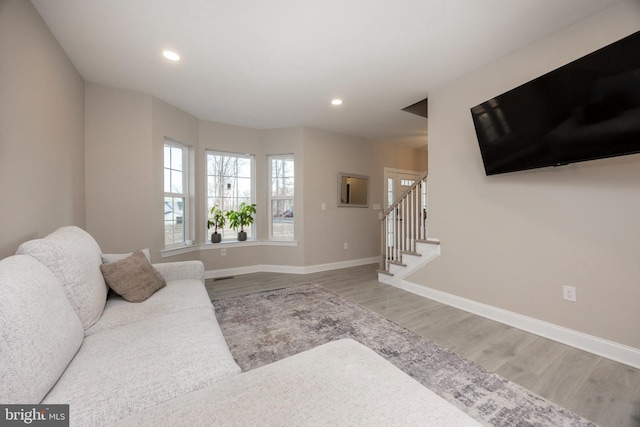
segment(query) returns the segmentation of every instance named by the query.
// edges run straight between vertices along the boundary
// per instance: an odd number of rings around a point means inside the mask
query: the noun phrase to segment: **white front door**
[[[384,168],[385,196],[385,209],[392,205],[408,188],[412,186],[414,182],[422,176],[422,172],[403,170],[388,168]]]

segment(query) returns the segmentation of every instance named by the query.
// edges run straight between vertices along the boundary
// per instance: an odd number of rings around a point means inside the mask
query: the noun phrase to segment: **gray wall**
[[[304,141],[304,151],[305,167],[304,176],[305,198],[304,202],[305,216],[304,220],[305,264],[313,265],[373,257],[380,254],[380,237],[378,213],[370,208],[356,208],[338,207],[338,173],[342,172],[373,177],[382,174],[383,170],[376,167],[376,147],[360,139],[309,128],[305,128]],[[382,204],[383,189],[372,182],[370,188],[370,202]],[[344,250],[344,243],[348,243],[348,249]],[[321,209],[324,202],[325,210]]]
[[[621,38],[640,29],[640,3],[630,0],[435,90],[429,94],[429,178],[430,236],[441,239],[442,255],[408,279],[412,282],[640,349],[640,308],[640,224],[640,155],[635,155],[489,177],[485,176],[469,109],[475,105]],[[562,285],[577,287],[577,303],[562,301]]]
[[[98,241],[104,253],[119,253],[152,246],[154,235],[149,214],[157,203],[153,196],[152,127],[152,96],[88,83],[86,89],[86,199],[87,231]]]
[[[20,242],[43,236],[63,225],[85,225],[84,109],[84,82],[79,74],[30,2],[21,0],[2,0],[0,7],[0,184],[0,259],[13,254]]]

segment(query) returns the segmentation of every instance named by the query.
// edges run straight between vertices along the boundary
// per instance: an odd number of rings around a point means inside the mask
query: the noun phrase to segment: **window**
[[[254,156],[208,151],[207,156],[207,214],[214,205],[226,211],[237,209],[242,202],[249,204],[254,203],[254,170],[255,166]],[[229,229],[228,220],[224,230],[217,231],[222,234],[222,240],[237,240],[237,231]],[[255,226],[245,229],[248,239],[255,238]],[[213,230],[209,229],[207,233],[207,241],[209,241]]]
[[[187,212],[188,188],[187,190],[188,176],[187,170],[188,162],[188,147],[182,145],[177,143],[165,140],[164,149],[164,223],[165,247],[169,247],[179,245],[183,245],[188,238],[187,233]]]
[[[270,180],[269,200],[270,206],[270,237],[276,239],[294,239],[294,233],[294,162],[293,155],[279,155],[277,156],[268,156]]]

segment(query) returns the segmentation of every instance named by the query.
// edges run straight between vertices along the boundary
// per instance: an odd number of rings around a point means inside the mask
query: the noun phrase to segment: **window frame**
[[[186,246],[186,242],[190,239],[190,221],[191,203],[189,194],[190,172],[190,147],[176,141],[164,137],[163,152],[163,208],[166,204],[166,198],[179,198],[183,199],[183,215],[182,219],[183,231],[183,240],[178,242],[174,241],[172,244],[167,244],[166,226],[165,212],[163,215],[163,232],[164,236],[163,240],[165,249],[169,249]],[[182,192],[166,191],[165,173],[168,168],[166,165],[165,151],[167,147],[180,149],[182,152]],[[170,163],[169,170],[173,170]]]
[[[294,154],[275,154],[273,155],[267,155],[267,204],[268,226],[269,230],[268,232],[269,240],[280,241],[295,241],[295,183],[296,173],[295,158]],[[273,196],[273,160],[290,160],[293,164],[293,194],[290,196]],[[273,221],[274,220],[272,208],[272,204],[274,200],[277,201],[283,201],[290,200],[293,212],[292,219],[292,225],[293,231],[291,236],[274,236]]]
[[[240,159],[248,159],[250,162],[250,190],[251,192],[249,204],[256,203],[256,157],[254,154],[230,152],[212,149],[205,149],[205,166],[204,170],[205,178],[205,183],[204,188],[205,194],[206,218],[209,219],[209,213],[211,208],[210,203],[209,178],[215,175],[209,175],[209,155],[230,157]],[[248,241],[258,241],[257,235],[256,218],[254,220],[249,229],[245,228],[249,236]],[[205,220],[204,231],[205,243],[211,244],[210,232],[214,231],[207,228]],[[234,232],[233,237],[225,236],[223,232],[222,242],[230,242],[237,241],[236,232]],[[224,230],[230,230],[228,218]],[[226,211],[229,209],[224,206],[218,206]],[[241,196],[235,196],[234,199],[241,199]],[[237,174],[234,179],[238,179]]]

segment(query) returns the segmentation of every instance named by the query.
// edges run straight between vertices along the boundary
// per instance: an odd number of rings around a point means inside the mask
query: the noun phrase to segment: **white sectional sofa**
[[[0,373],[0,403],[57,403],[70,404],[70,417],[74,425],[85,426],[105,424],[162,402],[218,382],[241,371],[229,351],[216,319],[203,282],[204,269],[200,262],[167,263],[155,265],[168,283],[143,303],[130,303],[115,295],[107,296],[107,288],[100,269],[102,260],[100,248],[89,234],[77,227],[63,227],[45,238],[22,243],[15,256],[3,260],[0,265],[0,304],[2,308],[1,329],[9,332],[2,346]]]
[[[64,227],[44,238],[23,243],[15,255],[0,261],[0,404],[70,404],[70,425],[78,426],[127,425],[254,425],[349,424],[407,425],[431,420],[432,425],[476,425],[473,420],[422,386],[366,347],[349,340],[335,342],[246,373],[241,373],[230,352],[218,324],[204,285],[204,267],[199,261],[153,264],[167,284],[141,303],[132,303],[109,291],[100,269],[103,259],[99,246],[89,234],[77,227]]]

